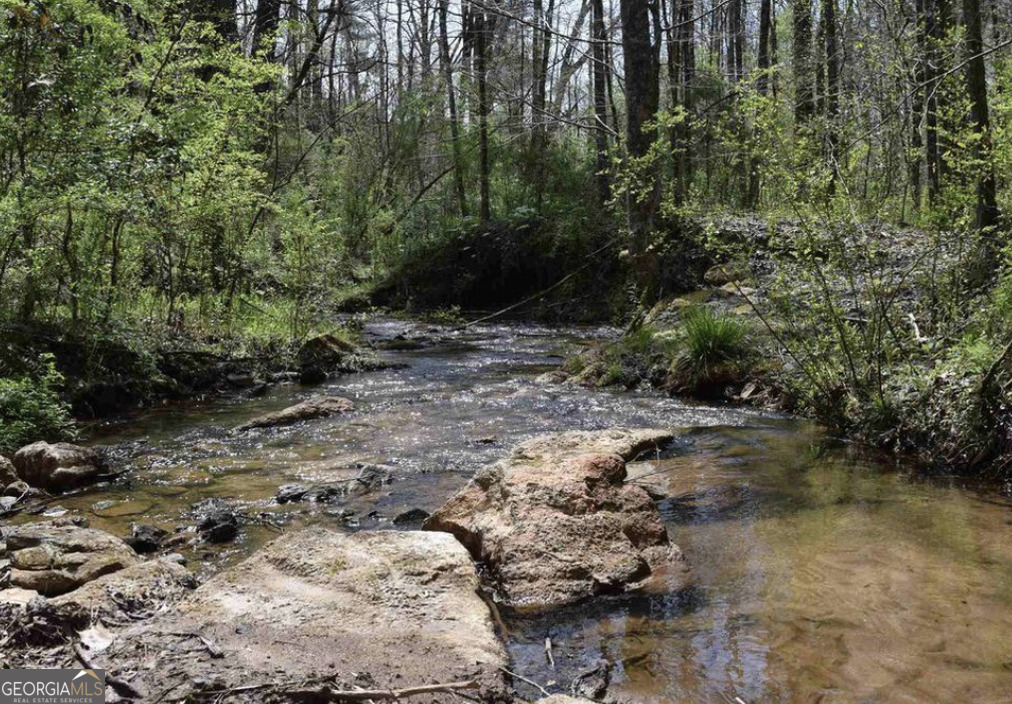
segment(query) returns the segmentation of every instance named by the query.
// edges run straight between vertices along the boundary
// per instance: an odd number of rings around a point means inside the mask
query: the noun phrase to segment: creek
[[[519,441],[544,432],[615,427],[677,428],[676,443],[638,468],[669,495],[659,503],[673,542],[682,548],[693,573],[688,585],[663,594],[615,596],[544,614],[503,613],[513,671],[558,691],[603,659],[613,664],[610,695],[631,700],[663,702],[1008,702],[1012,686],[1012,507],[1008,487],[975,484],[950,477],[930,476],[832,439],[808,422],[753,410],[688,403],[651,392],[599,391],[538,380],[578,347],[614,332],[604,329],[558,329],[518,324],[485,326],[458,332],[383,319],[366,325],[365,339],[380,342],[404,333],[432,337],[426,348],[381,354],[403,368],[345,376],[317,387],[275,386],[260,398],[224,399],[164,406],[90,428],[90,442],[114,446],[114,456],[131,471],[112,484],[65,497],[49,511],[72,510],[87,516],[92,526],[125,537],[134,521],[173,530],[192,524],[193,505],[213,497],[235,507],[249,518],[234,544],[189,548],[190,566],[205,577],[246,556],[280,531],[317,523],[347,529],[403,529],[391,519],[409,509],[435,510],[482,465],[503,456]],[[279,485],[345,479],[369,463],[387,467],[393,479],[378,490],[336,504],[276,503]],[[285,428],[234,434],[231,429],[256,415],[285,407],[314,394],[342,395],[356,402],[355,412]],[[551,639],[554,668],[545,656],[545,638]]]

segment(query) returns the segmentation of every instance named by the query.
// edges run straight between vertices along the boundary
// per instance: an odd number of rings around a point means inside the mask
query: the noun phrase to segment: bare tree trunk
[[[263,51],[265,59],[269,62],[276,62],[276,42],[275,35],[278,29],[280,21],[281,0],[258,0],[254,18],[252,41],[251,49],[254,54],[259,51]]]
[[[448,17],[449,0],[439,0],[439,36],[440,60],[447,96],[447,103],[450,124],[452,156],[454,164],[454,184],[461,216],[465,218],[469,215],[462,171],[463,167],[460,140],[460,130],[453,78],[453,73],[448,34]]]
[[[695,80],[695,0],[681,0],[677,23],[678,45],[680,103],[685,111],[685,118],[676,128],[679,148],[676,160],[676,190],[680,202],[687,198],[691,184],[693,167],[692,152],[693,105],[694,99],[693,85]]]
[[[596,177],[600,204],[603,205],[610,200],[611,194],[608,153],[607,108],[606,85],[607,78],[606,51],[607,36],[605,22],[603,0],[592,0],[592,43],[594,111],[595,115]]]
[[[646,127],[656,116],[659,98],[659,77],[656,48],[651,38],[651,9],[648,0],[620,0],[620,10],[623,33],[622,40],[626,92],[627,120],[626,134],[628,155],[635,170],[644,169],[636,175],[643,180],[625,196],[631,248],[635,261],[641,293],[647,300],[656,293],[657,275],[657,261],[649,245],[659,204],[659,180],[655,166],[642,164],[654,144],[656,132]]]
[[[965,42],[967,58],[966,63],[966,78],[971,107],[970,119],[975,132],[981,136],[981,142],[978,147],[978,155],[983,161],[977,192],[976,226],[981,230],[997,225],[999,213],[996,201],[996,181],[990,158],[991,143],[985,60],[983,56],[982,17],[979,0],[963,0],[963,15],[966,33]],[[984,254],[986,267],[996,263],[997,250],[992,237],[988,236]]]
[[[488,91],[487,66],[488,35],[490,22],[484,10],[480,9],[475,13],[476,45],[476,66],[478,89],[478,103],[477,107],[479,132],[479,176],[480,194],[479,217],[482,224],[487,224],[491,218],[488,120],[490,111]]]
[[[940,45],[944,38],[946,31],[947,0],[924,0],[926,14],[925,21],[928,46],[924,59],[926,66],[923,78],[931,88],[928,93],[925,109],[925,157],[927,168],[928,193],[929,201],[933,203],[936,199],[940,190],[940,182],[942,167],[942,161],[938,130],[938,110],[936,85],[941,69],[941,56]]]
[[[809,122],[814,112],[814,92],[813,88],[815,79],[812,64],[812,23],[811,0],[791,0],[793,13],[793,55],[795,114],[796,127],[804,126]]]
[[[761,0],[760,7],[759,42],[757,54],[757,69],[758,75],[756,81],[757,92],[763,96],[767,96],[769,92],[769,72],[771,65],[771,50],[772,20],[773,13],[772,0]],[[759,203],[761,186],[760,179],[760,163],[758,158],[753,156],[750,160],[748,190],[746,204],[749,209],[755,209]],[[758,135],[759,126],[756,130]]]
[[[825,110],[827,129],[827,156],[832,175],[829,186],[831,193],[835,188],[839,158],[838,116],[839,112],[839,56],[837,38],[836,0],[823,0],[822,15],[822,24],[824,33],[826,70],[825,93]]]

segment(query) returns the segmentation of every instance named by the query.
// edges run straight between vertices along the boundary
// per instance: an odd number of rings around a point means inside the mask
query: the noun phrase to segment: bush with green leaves
[[[44,357],[40,361],[40,373],[32,377],[10,378],[0,378],[0,452],[11,453],[29,443],[42,440],[57,441],[74,439],[74,422],[70,416],[67,404],[62,400],[58,390],[63,382],[63,377],[56,369],[52,359]]]

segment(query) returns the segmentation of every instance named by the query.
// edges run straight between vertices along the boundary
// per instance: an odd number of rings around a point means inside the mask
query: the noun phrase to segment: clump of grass
[[[730,315],[705,307],[687,309],[683,315],[683,341],[682,348],[673,365],[672,372],[676,386],[695,388],[732,381],[740,377],[745,369],[749,354],[747,343],[747,328],[741,321]]]

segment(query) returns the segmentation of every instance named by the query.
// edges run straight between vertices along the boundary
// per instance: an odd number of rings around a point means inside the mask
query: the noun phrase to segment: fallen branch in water
[[[506,674],[523,682],[539,690],[546,697],[552,696],[547,690],[536,682],[511,671],[503,667],[499,667],[499,670]]]

